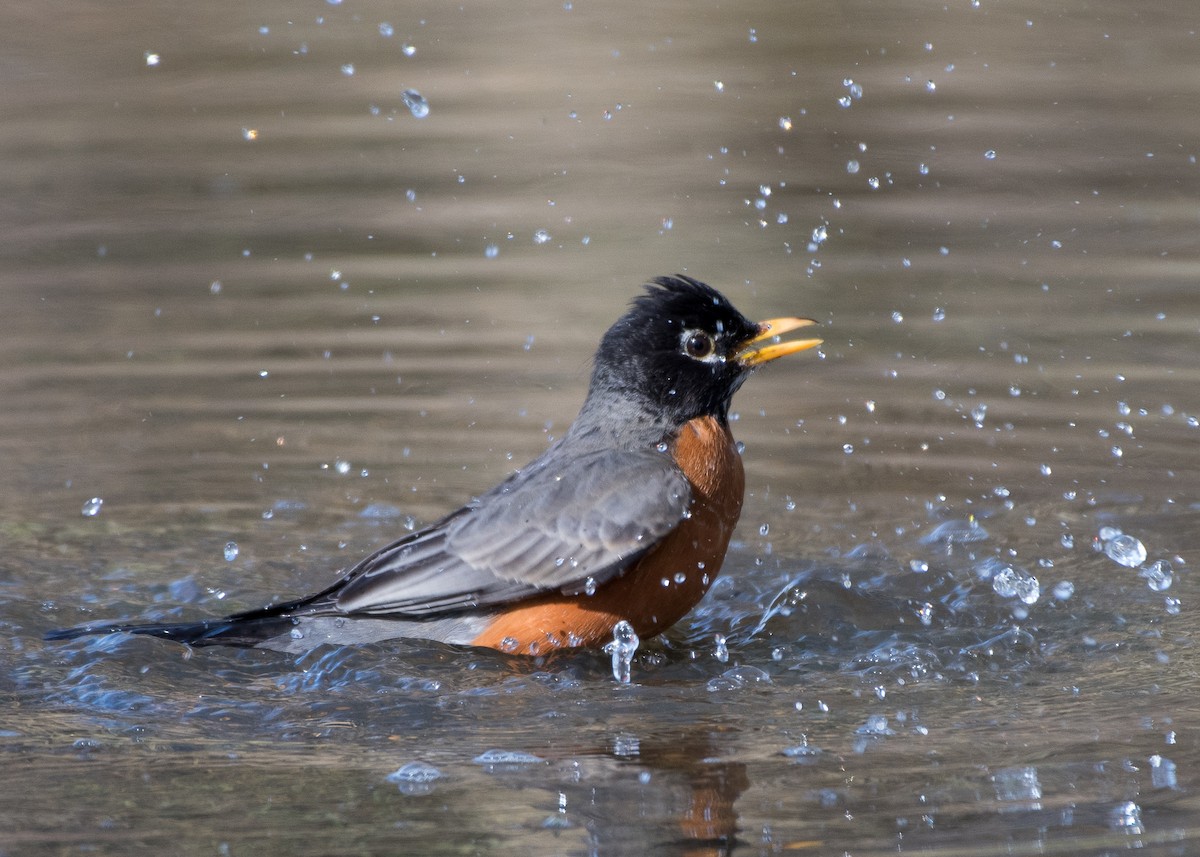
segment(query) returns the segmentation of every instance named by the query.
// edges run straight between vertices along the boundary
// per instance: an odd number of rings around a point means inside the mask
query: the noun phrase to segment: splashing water
[[[630,623],[622,619],[613,626],[613,641],[605,645],[604,650],[610,654],[612,659],[612,671],[615,680],[622,684],[629,684],[631,680],[631,664],[640,642],[638,635]]]

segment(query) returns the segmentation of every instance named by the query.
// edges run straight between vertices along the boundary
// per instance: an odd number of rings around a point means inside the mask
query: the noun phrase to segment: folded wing
[[[361,562],[328,594],[338,611],[353,614],[427,616],[480,606],[496,605],[547,592],[581,593],[618,575],[684,519],[692,496],[690,485],[668,455],[600,449],[587,455],[559,461],[550,454],[437,524],[386,547]]]

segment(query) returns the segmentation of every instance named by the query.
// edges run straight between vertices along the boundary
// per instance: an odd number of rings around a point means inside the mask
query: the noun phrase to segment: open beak
[[[822,344],[823,340],[816,338],[800,339],[762,344],[787,332],[817,324],[813,319],[790,317],[785,317],[759,322],[757,335],[742,343],[741,348],[734,357],[744,367],[754,367],[787,355],[812,348]]]

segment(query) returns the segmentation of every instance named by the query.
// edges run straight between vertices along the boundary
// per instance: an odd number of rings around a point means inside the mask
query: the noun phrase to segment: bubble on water
[[[83,503],[81,510],[81,514],[86,517],[95,517],[100,513],[104,500],[99,497],[93,497]]]
[[[1052,591],[1053,595],[1057,600],[1064,601],[1068,600],[1073,596],[1075,589],[1074,584],[1070,581],[1061,581],[1054,586]]]
[[[895,735],[895,731],[888,726],[888,718],[884,715],[872,715],[867,718],[866,722],[855,730],[855,734],[860,736],[879,737],[885,737]]]
[[[1024,809],[1037,810],[1041,808],[1042,791],[1036,767],[1026,766],[998,770],[993,774],[992,779],[997,799],[1006,802],[1021,802]]]
[[[1145,579],[1149,588],[1154,591],[1161,592],[1170,588],[1173,582],[1173,570],[1169,562],[1159,560],[1138,571],[1139,575]]]
[[[922,544],[941,544],[950,545],[976,542],[985,540],[989,538],[989,533],[973,518],[966,520],[949,520],[938,525],[919,539]]]
[[[428,102],[420,92],[414,89],[408,89],[401,93],[401,98],[403,102],[413,116],[418,119],[422,119],[428,116],[430,112],[430,107]]]
[[[223,555],[226,561],[232,562],[239,556],[239,545],[234,541],[230,541],[226,543],[223,551]]]
[[[475,764],[487,767],[502,767],[535,765],[544,763],[545,759],[530,753],[497,749],[490,749],[472,759]]]
[[[423,762],[409,762],[385,777],[386,781],[397,785],[403,793],[425,793],[429,790],[425,788],[414,789],[411,787],[426,787],[443,776],[442,772],[435,767]]]
[[[1120,533],[1107,540],[1101,535],[1104,553],[1113,561],[1125,567],[1134,568],[1144,563],[1147,557],[1146,548],[1140,540],[1130,535]]]
[[[781,751],[784,756],[803,762],[811,762],[816,760],[823,752],[820,748],[809,743],[806,736],[802,736],[800,744],[785,748]]]
[[[612,662],[612,672],[615,680],[621,684],[631,684],[631,667],[633,658],[636,653],[640,640],[632,625],[624,620],[620,620],[613,627],[613,640],[604,646],[604,650],[610,654]]]

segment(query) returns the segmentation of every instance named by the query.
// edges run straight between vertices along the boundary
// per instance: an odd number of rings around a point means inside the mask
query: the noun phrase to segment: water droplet
[[[845,443],[842,448],[844,453],[847,455],[853,454],[854,450],[853,444]]]
[[[413,116],[418,119],[422,119],[428,116],[430,112],[430,107],[427,101],[421,93],[414,89],[407,89],[400,95],[403,102]]]
[[[1050,465],[1044,463],[1040,465],[1039,470],[1043,476],[1050,476],[1052,473],[1052,469]]]
[[[508,653],[515,652],[519,645],[518,640],[511,636],[507,636],[501,640],[499,647],[501,651]]]
[[[912,571],[916,573],[925,573],[929,571],[929,567],[928,563],[922,560],[914,559],[910,561],[909,566]]]
[[[990,149],[986,151],[985,150],[984,155],[985,159],[992,160],[996,160],[997,154],[995,150]]]
[[[729,653],[726,638],[720,634],[714,634],[714,656],[719,662],[724,663],[728,662],[729,658]]]
[[[687,577],[684,572],[680,571],[675,573],[674,577],[673,577],[675,584],[680,585],[686,584]]]
[[[104,500],[99,497],[93,497],[86,501],[83,505],[81,510],[81,514],[86,517],[95,517],[100,513]]]
[[[764,523],[759,527],[759,532],[761,536],[767,536],[769,533],[769,523]]]
[[[497,258],[499,254],[499,246],[493,243],[490,243],[485,246],[484,254],[485,258],[492,259]]]
[[[1054,586],[1052,591],[1054,596],[1057,600],[1064,601],[1068,600],[1073,596],[1075,589],[1074,584],[1070,581],[1061,581]]]
[[[394,29],[393,25],[387,22],[381,22],[378,27],[380,35],[386,38],[391,38],[394,34]]]
[[[1111,560],[1125,567],[1134,568],[1144,563],[1147,557],[1146,549],[1140,540],[1135,537],[1121,533],[1108,540],[1104,540],[1103,551]]]
[[[551,234],[545,229],[538,229],[533,235],[533,242],[537,245],[543,245],[552,240]]]
[[[1178,788],[1177,779],[1177,767],[1174,762],[1154,753],[1148,760],[1150,764],[1152,785],[1156,788],[1165,788],[1174,789]]]
[[[993,589],[999,595],[1005,598],[1016,597],[1027,605],[1034,605],[1040,597],[1040,589],[1037,578],[1022,570],[1011,566],[1007,566],[994,574],[992,578]]]
[[[351,63],[346,63],[341,66],[341,73],[345,76],[353,76],[355,73],[355,66]]]
[[[934,309],[932,316],[932,321],[936,323],[944,321],[946,313],[944,308],[939,307]]]
[[[417,50],[415,46],[408,43],[404,43],[401,48],[401,52],[407,57],[411,57],[414,56]]]
[[[1146,832],[1142,821],[1141,810],[1137,803],[1126,801],[1113,808],[1109,814],[1110,826],[1115,830],[1134,835],[1140,835]]]
[[[237,558],[239,554],[239,545],[234,541],[228,541],[225,546],[223,553],[225,560],[231,562]]]
[[[1170,588],[1173,582],[1173,571],[1170,564],[1162,560],[1158,560],[1149,566],[1139,571],[1139,576],[1145,578],[1150,589],[1157,592],[1165,591]]]
[[[858,161],[852,159],[846,163],[846,170],[848,174],[854,175],[858,173],[860,169],[860,165]]]
[[[596,592],[597,586],[595,579],[589,575],[585,580],[584,589],[584,593],[589,596],[593,596]]]
[[[161,61],[161,57],[159,53],[150,51],[146,51],[144,54],[144,58],[145,64],[149,67],[157,67]]]

